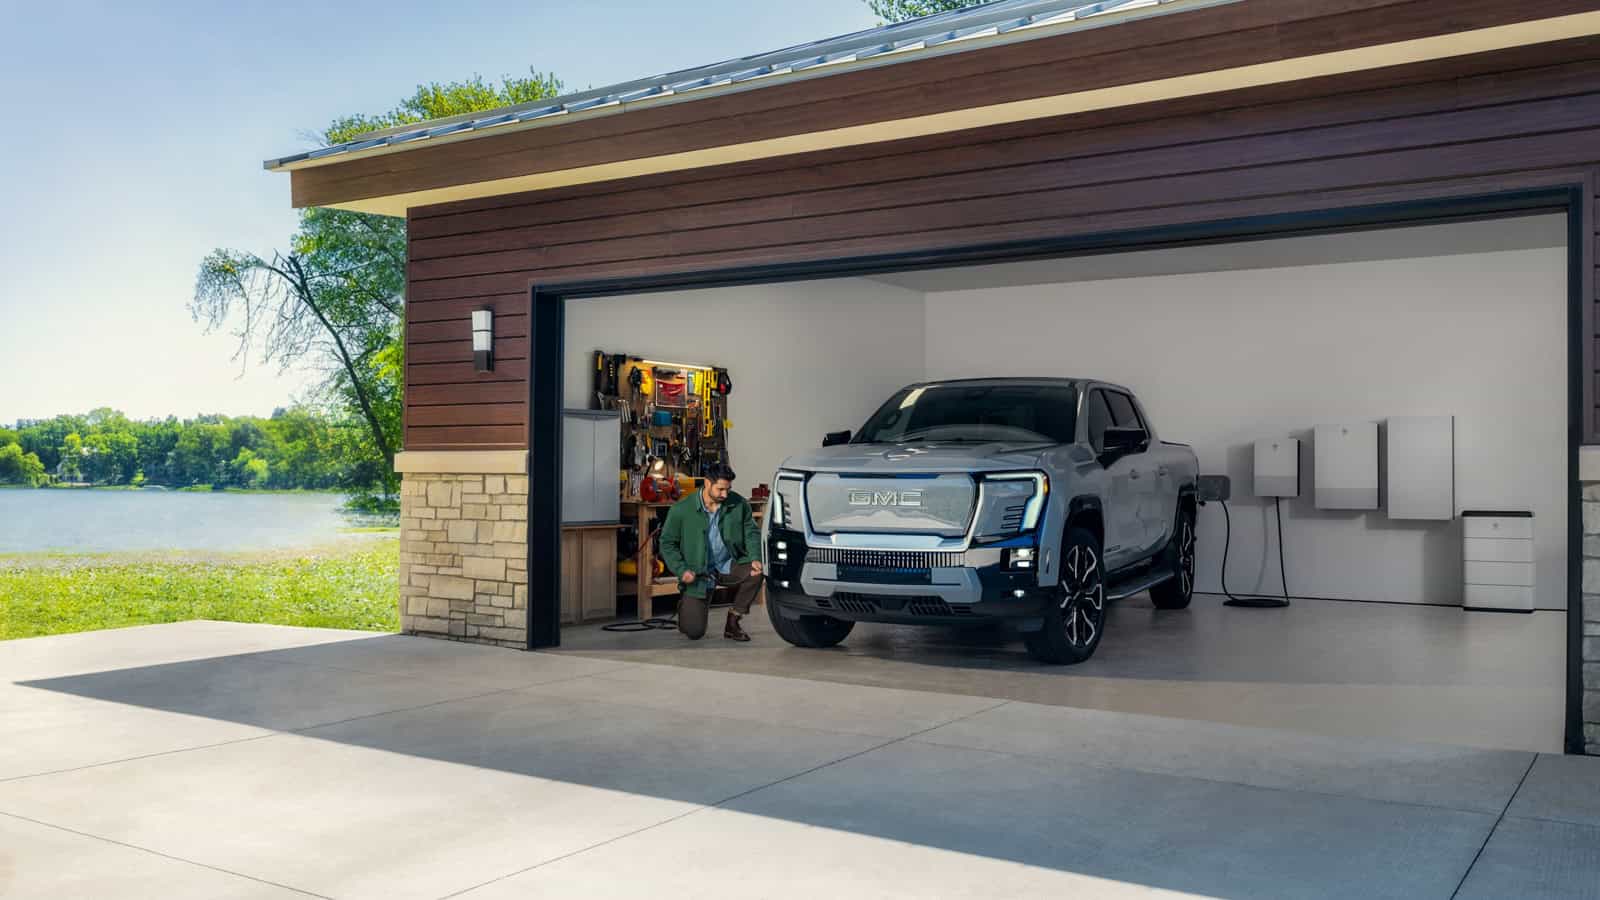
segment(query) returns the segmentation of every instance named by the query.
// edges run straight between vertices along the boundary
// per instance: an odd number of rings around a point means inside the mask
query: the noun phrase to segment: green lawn
[[[39,554],[0,558],[0,640],[81,631],[198,619],[381,631],[398,630],[397,600],[398,540],[390,537],[369,537],[309,550],[189,556],[180,553],[87,555]]]

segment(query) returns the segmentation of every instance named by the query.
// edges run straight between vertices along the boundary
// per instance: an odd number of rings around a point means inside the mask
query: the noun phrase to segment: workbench
[[[636,527],[640,545],[637,574],[634,578],[618,577],[617,596],[632,596],[638,599],[637,617],[642,620],[654,617],[654,598],[662,596],[676,597],[679,592],[677,579],[669,573],[658,580],[653,577],[656,556],[654,542],[651,538],[650,522],[656,513],[669,509],[675,502],[648,502],[637,500],[624,500],[620,502],[623,523],[632,524]],[[767,500],[748,500],[758,524],[764,516]]]

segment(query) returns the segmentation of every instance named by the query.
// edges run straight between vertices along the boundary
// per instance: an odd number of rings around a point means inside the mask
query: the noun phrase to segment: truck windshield
[[[891,398],[872,416],[853,441],[857,443],[894,443],[918,441],[1072,443],[1075,439],[1076,388],[1067,384],[972,384],[950,383],[904,389]]]

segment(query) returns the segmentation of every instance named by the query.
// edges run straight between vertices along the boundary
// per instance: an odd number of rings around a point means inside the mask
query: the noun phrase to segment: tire
[[[1063,540],[1060,571],[1054,602],[1049,604],[1044,617],[1044,626],[1040,631],[1025,633],[1024,638],[1029,653],[1036,659],[1047,664],[1060,665],[1081,663],[1092,656],[1104,632],[1105,618],[1104,572],[1100,543],[1092,533],[1082,528],[1070,528]]]
[[[771,624],[780,637],[794,646],[808,648],[825,648],[835,646],[846,638],[853,629],[855,622],[818,615],[804,615],[797,619],[790,619],[783,616],[776,603],[769,597],[766,604]]]
[[[1181,504],[1174,533],[1161,555],[1162,565],[1177,572],[1177,576],[1151,588],[1148,593],[1155,608],[1166,610],[1184,609],[1190,605],[1194,588],[1197,541],[1195,527],[1195,513],[1192,506]]]

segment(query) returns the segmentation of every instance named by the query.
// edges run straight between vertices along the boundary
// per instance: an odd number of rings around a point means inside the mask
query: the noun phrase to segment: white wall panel
[[[1457,507],[1534,510],[1538,607],[1565,606],[1566,436],[1565,250],[1551,248],[1415,258],[928,293],[927,367],[930,378],[994,375],[1080,375],[1106,378],[1137,390],[1163,438],[1193,443],[1206,473],[1227,473],[1234,479],[1234,543],[1228,583],[1235,591],[1275,591],[1279,576],[1270,502],[1248,497],[1254,441],[1285,434],[1307,441],[1315,424],[1418,415],[1455,415]],[[1282,505],[1290,591],[1304,595],[1398,602],[1459,603],[1462,596],[1461,523],[1390,521],[1383,511],[1316,510],[1309,490]],[[1222,512],[1214,506],[1201,512],[1200,590],[1217,591],[1222,532]],[[1301,461],[1314,470],[1310,452]]]

